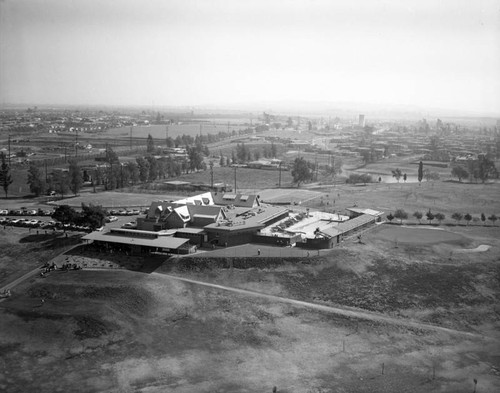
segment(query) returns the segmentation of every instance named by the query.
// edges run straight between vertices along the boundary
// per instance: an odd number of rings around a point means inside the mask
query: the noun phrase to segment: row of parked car
[[[86,226],[80,226],[67,224],[63,224],[59,222],[53,221],[46,221],[34,219],[30,219],[8,218],[0,217],[0,225],[6,225],[19,227],[38,228],[47,230],[48,229],[55,229],[76,231],[87,232],[91,232],[90,228]]]
[[[108,211],[107,212],[108,216],[126,216],[143,214],[147,213],[147,209],[139,210],[141,209],[113,209]]]
[[[21,208],[19,209],[10,209],[12,210],[4,209],[0,209],[0,216],[5,216],[9,215],[14,216],[51,216],[54,212],[54,210],[50,209],[39,209],[25,208]]]
[[[5,216],[9,215],[12,216],[50,216],[54,213],[54,209],[43,209],[21,208],[19,209],[10,209],[12,210],[4,209],[0,209],[0,216]],[[144,210],[136,209],[114,209],[107,211],[107,216],[128,216],[133,215],[146,214],[148,209],[142,209]]]

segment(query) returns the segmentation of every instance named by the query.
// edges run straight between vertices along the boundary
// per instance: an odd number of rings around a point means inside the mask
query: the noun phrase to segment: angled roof
[[[223,206],[232,205],[239,207],[253,207],[256,205],[260,205],[257,195],[253,194],[229,193],[216,192],[212,194],[213,198],[213,202],[215,205],[219,205]]]

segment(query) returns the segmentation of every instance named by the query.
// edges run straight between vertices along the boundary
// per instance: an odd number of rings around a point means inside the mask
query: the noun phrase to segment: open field
[[[306,250],[250,245],[202,253],[196,257],[237,258],[241,256],[287,258],[287,262],[258,269],[178,269],[173,258],[150,274],[120,270],[89,270],[51,273],[46,279],[35,275],[13,289],[13,296],[0,302],[0,390],[8,392],[28,391],[123,392],[271,392],[274,385],[281,392],[473,392],[473,378],[478,379],[477,392],[497,392],[500,388],[500,227],[474,222],[457,226],[449,217],[454,211],[500,215],[500,184],[465,184],[442,182],[415,184],[321,185],[275,190],[269,189],[269,181],[277,182],[277,172],[237,169],[238,189],[257,190],[264,188],[263,196],[279,199],[297,196],[305,206],[340,212],[354,205],[390,212],[403,207],[410,215],[416,210],[446,213],[447,218],[442,225],[379,225],[362,233],[362,244],[353,236],[334,249],[310,253]],[[5,283],[55,257],[78,241],[79,237],[28,233],[26,228],[0,229],[0,273]],[[82,202],[120,207],[148,205],[152,200],[178,198],[164,193],[91,193],[63,201],[79,207]],[[401,321],[397,324],[358,317],[348,317],[309,307],[266,298],[266,294],[388,318]],[[254,291],[255,296],[175,280],[165,274]],[[463,332],[457,333],[415,328],[413,323],[429,324]],[[233,182],[233,168],[217,168],[227,183]],[[8,203],[27,206],[31,200],[9,198]],[[191,175],[195,182],[198,176],[208,183],[208,172]],[[80,256],[75,250],[64,255],[64,260]],[[406,223],[418,224],[414,218]]]
[[[500,215],[500,201],[498,197],[500,193],[500,183],[474,184],[469,184],[454,182],[424,182],[420,185],[416,183],[401,184],[370,183],[366,185],[338,185],[325,187],[316,189],[329,193],[329,205],[338,211],[354,205],[361,207],[372,208],[389,213],[401,208],[408,212],[410,221],[418,222],[410,216],[415,211],[427,212],[430,208],[433,213],[441,212],[447,216],[446,222],[452,223],[451,216],[454,212],[468,213],[477,216],[484,212],[487,217],[492,214]],[[317,200],[315,207],[321,207],[321,200]],[[325,199],[323,205],[327,204]]]
[[[166,278],[159,274],[147,275],[125,271],[119,272],[80,271],[54,274],[45,279],[38,278],[18,289],[18,294],[0,304],[1,358],[0,386],[4,392],[30,391],[117,392],[266,392],[277,386],[279,392],[426,392],[430,391],[471,392],[473,387],[472,378],[477,378],[482,392],[493,392],[499,385],[491,339],[470,336],[466,338],[348,318],[180,282]]]
[[[36,230],[28,231],[28,228],[0,227],[0,287],[4,284],[15,279],[32,270],[39,267],[80,242],[80,234],[71,234],[66,237],[65,233],[49,231],[46,233],[40,229],[38,235]]]

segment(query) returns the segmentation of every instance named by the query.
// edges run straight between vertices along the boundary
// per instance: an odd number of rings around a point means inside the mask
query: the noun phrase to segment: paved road
[[[414,328],[428,331],[432,331],[469,337],[473,337],[488,338],[483,335],[461,331],[433,325],[417,322],[412,320],[395,318],[381,314],[374,313],[366,311],[335,307],[313,303],[272,295],[254,291],[199,281],[161,273],[151,273],[157,276],[163,276],[175,280],[236,293],[267,299],[273,301],[290,304],[304,308],[313,309],[326,312],[357,319],[362,319],[410,328]]]

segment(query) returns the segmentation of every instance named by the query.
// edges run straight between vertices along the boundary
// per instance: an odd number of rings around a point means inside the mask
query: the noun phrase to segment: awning
[[[84,240],[88,240],[101,241],[111,243],[126,244],[131,245],[152,247],[170,249],[177,249],[189,241],[189,239],[177,238],[166,236],[161,236],[155,239],[139,238],[118,235],[107,232],[107,233],[93,232],[81,238]]]

